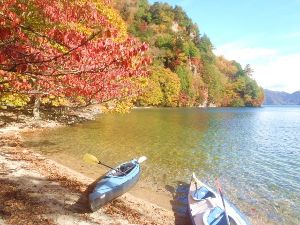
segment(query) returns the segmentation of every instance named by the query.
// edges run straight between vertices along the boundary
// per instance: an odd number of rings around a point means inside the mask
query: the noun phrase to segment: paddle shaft
[[[224,206],[224,211],[226,219],[227,224],[230,225],[229,219],[227,214],[226,209],[225,203],[222,191],[220,190],[222,189],[218,189],[222,200],[223,208]]]
[[[121,172],[124,176],[125,175],[127,174],[122,171],[120,171],[112,167],[110,167],[110,166],[105,164],[100,161],[98,161],[98,164],[102,165],[113,170]]]

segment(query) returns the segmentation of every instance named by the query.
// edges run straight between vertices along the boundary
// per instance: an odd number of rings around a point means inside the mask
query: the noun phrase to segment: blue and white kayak
[[[189,190],[188,199],[189,214],[193,225],[251,225],[248,220],[235,206],[226,200],[225,201],[226,215],[225,213],[224,208],[221,197],[219,194],[203,183],[199,180],[197,178],[193,172]],[[227,223],[226,214],[228,216],[229,224]]]
[[[140,157],[142,158],[132,160],[128,162],[123,163],[114,169],[109,171],[102,179],[97,182],[93,192],[89,194],[89,204],[91,211],[95,211],[107,203],[125,193],[136,184],[139,179],[141,171],[140,163],[146,159],[146,157]]]

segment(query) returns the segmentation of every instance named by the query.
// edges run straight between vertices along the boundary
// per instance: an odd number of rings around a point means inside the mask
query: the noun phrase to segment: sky
[[[254,71],[253,76],[260,86],[266,89],[289,92],[290,93],[300,90],[300,0],[163,0],[159,2],[166,2],[172,5],[178,5],[182,7],[193,21],[198,24],[201,34],[207,34],[215,48],[214,52],[218,55],[222,55],[229,60],[235,60],[243,65],[249,64]],[[153,3],[158,0],[149,0],[149,3]]]

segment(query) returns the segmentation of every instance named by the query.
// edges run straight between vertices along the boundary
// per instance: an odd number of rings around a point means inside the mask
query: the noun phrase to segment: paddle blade
[[[147,158],[146,156],[142,156],[137,160],[139,164],[140,164],[148,159]]]
[[[88,153],[87,153],[83,156],[83,160],[87,163],[92,164],[98,164],[99,162],[99,161],[95,156]]]
[[[216,186],[220,193],[221,192],[222,194],[222,189],[221,184],[218,178],[216,178],[215,181]]]

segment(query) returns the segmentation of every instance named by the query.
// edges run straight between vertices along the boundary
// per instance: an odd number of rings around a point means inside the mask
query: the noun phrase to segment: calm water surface
[[[96,155],[104,161],[112,165],[145,154],[149,159],[143,167],[143,175],[142,179],[162,188],[170,186],[176,187],[179,181],[188,183],[193,170],[204,181],[214,187],[214,177],[220,177],[226,195],[248,215],[259,213],[278,224],[300,225],[300,107],[264,107],[257,108],[177,109],[138,109],[129,114],[124,115],[112,114],[99,116],[96,120],[73,126],[61,128],[27,136],[27,145],[49,154],[57,154],[61,152],[80,159],[84,153],[89,152]]]

